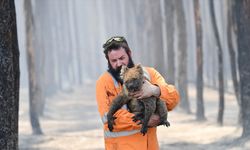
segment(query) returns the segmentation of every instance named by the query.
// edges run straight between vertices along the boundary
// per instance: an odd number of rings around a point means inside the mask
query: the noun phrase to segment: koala
[[[129,68],[123,66],[121,72],[121,77],[123,80],[123,88],[121,92],[119,94],[112,102],[109,111],[107,115],[108,123],[108,127],[111,132],[113,130],[114,120],[117,118],[113,116],[117,110],[118,110],[125,104],[127,104],[128,109],[131,113],[135,114],[133,118],[132,118],[134,122],[137,122],[137,124],[142,124],[142,127],[140,131],[144,136],[147,132],[148,128],[147,124],[152,114],[158,114],[160,117],[160,124],[158,125],[163,125],[170,126],[170,124],[167,120],[167,116],[168,112],[166,106],[164,102],[158,98],[153,96],[148,98],[140,99],[136,99],[128,95],[131,92],[139,91],[141,89],[144,82],[145,78],[143,74],[143,69],[141,65],[140,64],[138,65],[133,66],[135,67]]]

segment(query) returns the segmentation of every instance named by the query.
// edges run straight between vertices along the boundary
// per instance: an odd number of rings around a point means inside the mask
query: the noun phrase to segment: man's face
[[[122,65],[123,65],[127,66],[129,62],[129,57],[124,48],[122,47],[116,50],[112,50],[108,52],[108,60],[112,68],[113,69],[118,71],[119,70],[120,70]]]

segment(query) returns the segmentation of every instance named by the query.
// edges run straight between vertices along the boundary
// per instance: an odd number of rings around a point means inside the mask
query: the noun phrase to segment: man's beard
[[[115,78],[116,81],[122,84],[123,84],[123,81],[121,77],[120,78],[120,74],[122,66],[118,67],[117,69],[113,69],[109,61],[108,62],[108,72],[112,74],[111,75]],[[129,57],[129,61],[127,67],[130,68],[134,67],[134,63],[130,55]]]

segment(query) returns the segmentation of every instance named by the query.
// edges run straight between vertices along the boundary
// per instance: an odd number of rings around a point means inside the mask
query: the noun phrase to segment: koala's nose
[[[132,83],[128,85],[128,89],[130,89],[130,91],[134,92],[138,90],[138,86],[136,84]]]
[[[127,89],[128,89],[130,92],[132,88],[132,84],[126,84]]]

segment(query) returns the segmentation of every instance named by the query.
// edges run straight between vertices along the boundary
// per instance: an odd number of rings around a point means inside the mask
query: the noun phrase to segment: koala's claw
[[[164,126],[169,127],[170,125],[171,124],[167,121],[163,121],[158,125],[166,125]]]
[[[138,121],[138,118],[135,116],[132,117],[132,118],[134,122]]]
[[[108,127],[110,131],[113,131],[113,125],[109,123],[108,122]]]
[[[141,122],[143,118],[142,117],[142,113],[138,113],[140,114],[136,114],[136,115],[132,117],[133,121],[136,122],[140,120]]]
[[[147,132],[147,128],[142,128],[140,132],[143,134],[144,137]]]
[[[170,125],[170,124],[167,120],[165,123],[166,127],[169,127]]]
[[[108,127],[110,131],[113,131],[113,125],[115,125],[114,119],[115,121],[116,117],[108,117]]]
[[[137,124],[138,125],[143,124],[143,121],[140,120]]]

